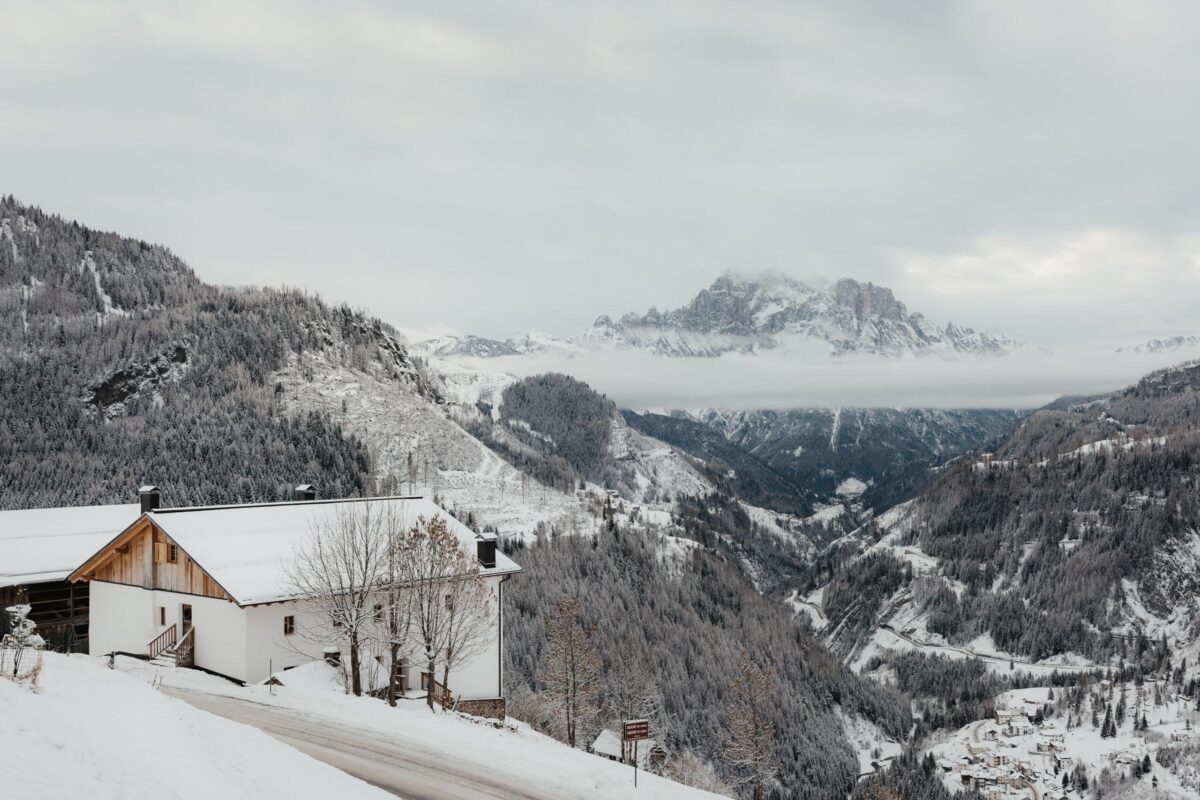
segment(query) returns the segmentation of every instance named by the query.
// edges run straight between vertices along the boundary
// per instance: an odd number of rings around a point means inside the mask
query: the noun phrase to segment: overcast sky
[[[210,282],[299,285],[367,309],[404,328],[445,328],[502,337],[532,327],[566,335],[586,327],[597,314],[681,305],[728,266],[875,280],[935,320],[999,329],[1034,344],[1122,343],[1200,329],[1200,4],[1069,2],[608,2],[202,3],[39,2],[5,9],[0,28],[0,190],[89,224],[168,244]]]

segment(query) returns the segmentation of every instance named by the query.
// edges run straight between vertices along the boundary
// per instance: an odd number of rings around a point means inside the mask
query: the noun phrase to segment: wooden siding
[[[181,547],[176,547],[177,560],[173,563],[155,559],[156,548],[160,558],[164,558],[169,544],[175,544],[164,532],[145,519],[143,522],[109,545],[105,552],[93,561],[93,566],[79,574],[81,578],[211,597],[233,600]]]

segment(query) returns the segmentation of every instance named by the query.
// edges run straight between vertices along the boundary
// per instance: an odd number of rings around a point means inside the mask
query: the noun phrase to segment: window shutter
[[[157,563],[166,563],[168,560],[168,546],[166,542],[154,542],[154,561]]]

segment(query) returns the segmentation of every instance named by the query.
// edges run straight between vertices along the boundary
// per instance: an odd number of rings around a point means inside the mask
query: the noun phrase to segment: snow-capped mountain
[[[954,356],[1004,355],[1015,346],[1012,340],[1001,334],[980,332],[950,323],[940,327],[905,307],[888,288],[845,278],[829,284],[806,283],[776,271],[747,275],[728,272],[703,289],[685,306],[664,312],[652,307],[644,314],[628,313],[615,320],[601,315],[589,329],[566,340],[535,331],[481,348],[474,344],[478,337],[458,337],[452,344],[443,339],[422,343],[421,348],[435,355],[575,354],[605,348],[638,349],[669,357],[713,357],[732,352],[750,354],[766,350],[789,352],[816,348],[836,356],[855,353],[897,356],[908,354]]]
[[[1200,335],[1178,335],[1170,337],[1155,339],[1127,348],[1122,348],[1117,351],[1122,352],[1127,349],[1136,353],[1162,353],[1200,348]]]

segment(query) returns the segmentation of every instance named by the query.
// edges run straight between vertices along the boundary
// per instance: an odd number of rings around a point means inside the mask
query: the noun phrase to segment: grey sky
[[[1000,329],[1035,344],[1125,342],[1200,329],[1200,105],[1200,7],[1191,2],[798,3],[788,2],[511,2],[249,4],[28,3],[7,7],[0,23],[0,190],[91,224],[169,244],[211,282],[299,285],[365,307],[403,328],[445,327],[499,337],[533,327],[568,335],[601,314],[679,305],[726,267],[769,267],[878,281],[936,320]]]

